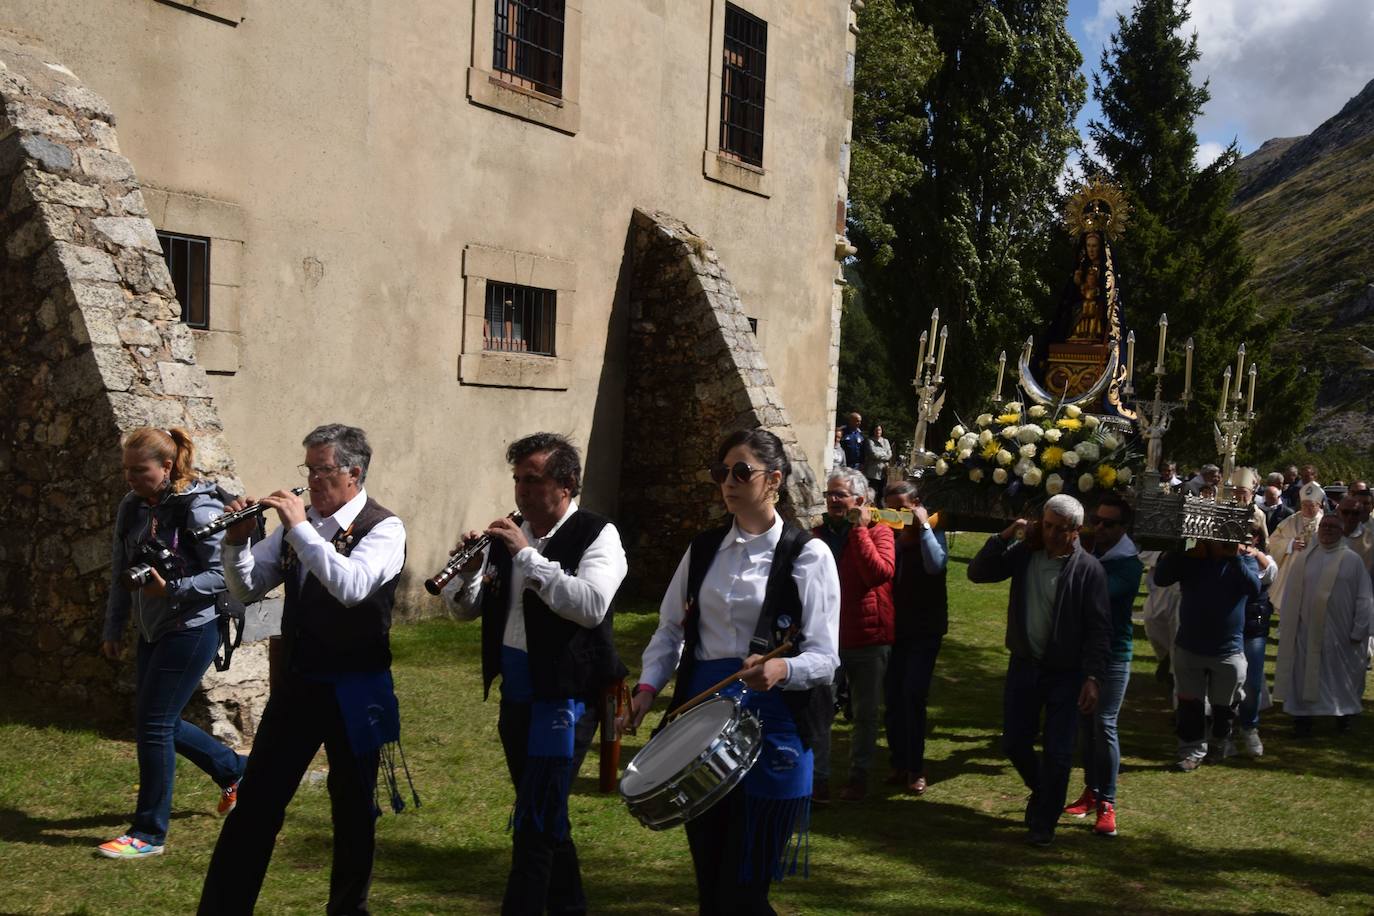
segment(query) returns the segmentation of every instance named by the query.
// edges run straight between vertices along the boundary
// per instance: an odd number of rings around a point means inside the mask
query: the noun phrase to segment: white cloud
[[[1195,153],[1195,161],[1198,168],[1204,168],[1216,160],[1226,150],[1226,145],[1213,141],[1205,141],[1199,143]]]
[[[1374,76],[1374,60],[1368,49],[1374,46],[1374,4],[1368,0],[1192,0],[1188,29],[1196,31],[1202,58],[1195,68],[1195,80],[1208,80],[1212,97],[1196,128],[1206,146],[1223,145],[1238,135],[1244,152],[1250,152],[1267,138],[1306,134],[1335,113]],[[1087,60],[1095,66],[1101,49],[1117,26],[1116,13],[1129,14],[1133,0],[1097,0],[1097,10],[1086,18],[1083,31],[1096,46],[1083,49]],[[1207,159],[1200,149],[1199,161]]]

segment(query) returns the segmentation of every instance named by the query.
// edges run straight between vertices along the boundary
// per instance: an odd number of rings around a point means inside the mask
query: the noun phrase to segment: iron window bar
[[[513,284],[487,281],[483,331],[483,347],[485,351],[513,352],[547,356],[555,356],[556,291]]]
[[[208,329],[210,325],[210,238],[158,231],[157,235],[162,246],[164,258],[173,281],[177,299],[181,307],[181,320],[191,328]]]
[[[563,80],[565,0],[495,0],[493,69],[513,84],[561,99]]]
[[[727,3],[725,17],[720,133],[719,148],[722,153],[761,168],[763,163],[763,145],[767,36],[767,23],[747,12]]]

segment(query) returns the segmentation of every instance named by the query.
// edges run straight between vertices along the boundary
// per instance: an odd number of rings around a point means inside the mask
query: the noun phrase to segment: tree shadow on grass
[[[96,845],[110,839],[109,829],[118,829],[128,826],[132,816],[130,812],[111,812],[56,819],[34,817],[21,810],[12,808],[0,808],[0,841],[27,844],[39,844],[56,847]],[[170,814],[173,821],[204,816],[193,812],[181,811]],[[63,835],[67,831],[87,830],[102,827],[98,832],[82,835]]]

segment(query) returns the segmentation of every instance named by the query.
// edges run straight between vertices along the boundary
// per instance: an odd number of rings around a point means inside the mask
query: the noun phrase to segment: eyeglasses
[[[738,482],[747,483],[755,473],[765,471],[765,468],[755,468],[745,462],[741,461],[730,467],[720,462],[709,467],[709,473],[713,481],[718,484],[723,484],[729,476],[733,476]]]
[[[303,478],[318,477],[324,477],[343,469],[341,466],[323,465],[314,466],[306,464],[302,464],[297,466],[300,474]]]
[[[1118,526],[1122,524],[1122,520],[1118,518],[1104,518],[1099,516],[1095,516],[1091,519],[1095,526],[1109,528]]]
[[[829,499],[839,500],[851,498],[855,495],[847,491],[828,491],[824,493],[824,498]]]

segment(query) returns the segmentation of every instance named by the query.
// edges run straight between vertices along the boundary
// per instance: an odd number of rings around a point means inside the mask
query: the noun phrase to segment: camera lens
[[[121,584],[128,590],[140,588],[152,581],[153,568],[147,564],[140,564],[129,568],[125,571],[121,579]]]

